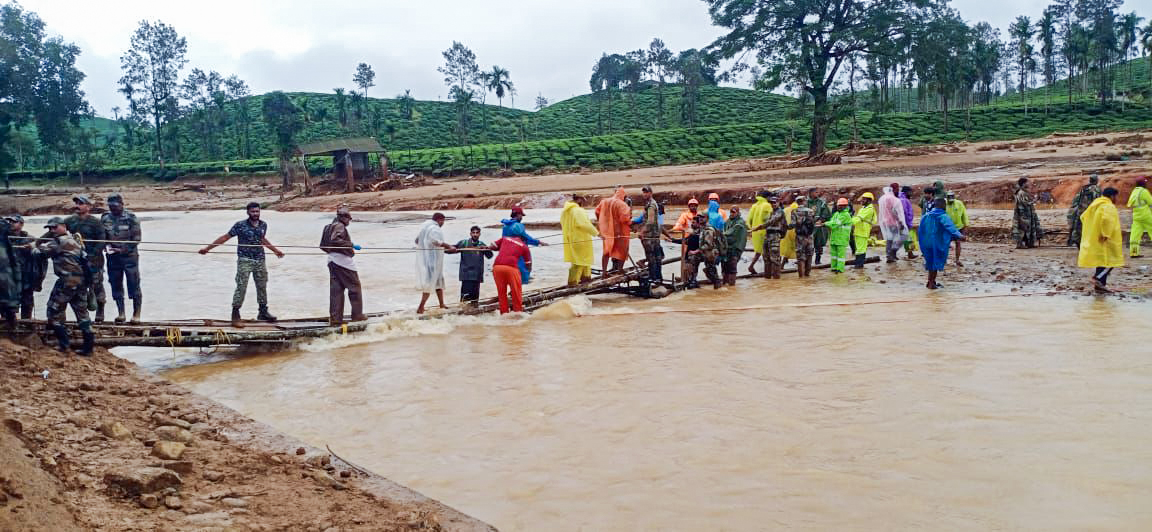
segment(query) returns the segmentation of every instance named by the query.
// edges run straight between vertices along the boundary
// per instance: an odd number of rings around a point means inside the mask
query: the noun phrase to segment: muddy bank
[[[287,530],[493,530],[489,526],[369,472],[330,456],[326,451],[303,445],[216,403],[197,396],[165,380],[140,372],[134,365],[101,349],[91,359],[60,355],[48,348],[31,349],[0,339],[1,397],[0,457],[5,465],[0,480],[0,530],[149,530],[174,529]]]

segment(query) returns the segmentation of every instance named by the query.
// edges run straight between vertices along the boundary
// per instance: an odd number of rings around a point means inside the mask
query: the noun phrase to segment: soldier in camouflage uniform
[[[829,205],[823,198],[819,197],[818,192],[815,188],[810,188],[808,192],[807,201],[807,207],[813,210],[817,221],[826,222],[831,219],[833,212]],[[813,235],[814,251],[814,264],[820,264],[823,250],[829,243],[830,229],[821,223],[816,227],[816,231]]]
[[[66,308],[71,306],[83,336],[83,345],[76,353],[89,357],[93,351],[94,338],[89,319],[86,297],[88,285],[92,280],[92,272],[83,247],[68,231],[68,226],[65,220],[58,217],[52,219],[44,226],[49,229],[50,239],[42,241],[33,253],[51,258],[57,279],[50,296],[47,306],[47,324],[54,332],[59,343],[59,349],[63,352],[67,351],[70,345],[69,331],[64,324],[66,320]]]
[[[704,273],[713,284],[714,289],[719,289],[723,283],[717,271],[717,266],[727,252],[727,242],[722,230],[717,228],[710,223],[706,223],[701,227],[699,246],[699,252],[696,260],[704,265]]]
[[[783,260],[780,250],[781,240],[791,226],[788,222],[784,210],[779,207],[779,200],[776,196],[768,200],[775,206],[772,213],[763,224],[753,229],[753,231],[764,230],[766,233],[763,252],[765,264],[765,277],[779,279],[782,270]]]
[[[10,232],[10,222],[6,219],[0,221],[0,315],[11,331],[15,328],[16,314],[20,307],[21,281],[21,272],[14,247],[8,236]]]
[[[142,237],[141,226],[134,213],[123,209],[123,197],[119,194],[112,194],[107,201],[109,212],[102,215],[101,222],[105,229],[108,241],[116,241],[107,245],[107,266],[112,295],[117,307],[118,314],[114,321],[119,324],[125,322],[124,282],[126,278],[128,296],[133,302],[133,314],[131,323],[136,324],[141,321],[142,295],[140,288],[139,258],[137,247]]]
[[[810,277],[813,256],[815,252],[814,237],[817,227],[822,225],[822,221],[818,220],[814,211],[808,207],[807,198],[801,196],[795,199],[800,206],[793,211],[791,221],[796,231],[797,272],[800,277]]]
[[[1014,195],[1015,204],[1012,233],[1018,249],[1037,247],[1042,236],[1042,232],[1035,208],[1036,199],[1028,189],[1028,178],[1019,178],[1017,190]]]
[[[1098,198],[1103,194],[1098,184],[1098,178],[1097,174],[1092,174],[1089,179],[1089,183],[1083,186],[1073,200],[1067,214],[1067,218],[1069,225],[1069,236],[1067,242],[1068,247],[1079,247],[1082,230],[1082,224],[1080,217],[1087,208]]]
[[[96,216],[91,215],[92,202],[86,195],[78,195],[73,197],[77,213],[65,219],[69,232],[79,235],[82,240],[92,278],[86,298],[90,307],[95,303],[95,322],[100,323],[104,321],[104,310],[106,299],[104,287],[104,276],[105,260],[104,251],[107,238],[105,227]]]
[[[8,235],[10,239],[19,269],[20,277],[20,319],[33,319],[34,293],[41,290],[47,267],[47,259],[43,257],[34,257],[32,252],[37,240],[24,230],[24,219],[19,215],[12,215],[5,218],[8,223]]]

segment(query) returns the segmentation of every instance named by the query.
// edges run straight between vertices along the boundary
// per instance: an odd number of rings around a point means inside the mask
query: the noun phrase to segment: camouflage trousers
[[[782,267],[783,261],[780,250],[782,238],[781,235],[769,233],[765,237],[763,253],[765,268],[775,267],[777,271]]]
[[[103,254],[89,256],[89,267],[92,273],[92,279],[91,284],[85,298],[88,299],[94,299],[97,304],[102,305],[106,302],[106,295],[104,286],[105,274],[105,262]]]
[[[47,310],[46,319],[49,326],[66,323],[66,308],[71,308],[81,329],[87,329],[90,323],[87,298],[88,288],[82,275],[67,275],[69,276],[58,277],[47,302]]]
[[[268,275],[265,261],[242,258],[238,258],[236,275],[235,279],[236,287],[232,302],[233,308],[239,308],[243,305],[247,291],[249,276],[253,279],[256,287],[257,302],[260,307],[267,307],[268,303],[267,296],[267,287]]]
[[[709,260],[702,254],[698,253],[687,256],[686,261],[687,268],[686,275],[686,280],[689,285],[693,286],[698,284],[697,279],[699,273],[700,265],[704,264],[704,272],[709,281],[715,286],[719,287],[721,283],[717,270],[717,260]]]
[[[815,252],[814,240],[814,236],[803,236],[797,235],[796,240],[796,246],[797,260],[799,261],[810,260]]]

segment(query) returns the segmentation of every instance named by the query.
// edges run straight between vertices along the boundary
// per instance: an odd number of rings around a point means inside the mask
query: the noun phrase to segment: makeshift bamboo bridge
[[[92,324],[97,345],[110,348],[127,346],[200,348],[234,346],[270,349],[282,349],[304,339],[362,332],[371,326],[371,320],[410,316],[410,312],[366,313],[370,321],[354,322],[332,327],[326,317],[282,319],[275,322],[245,321],[242,328],[233,327],[230,321],[211,318],[149,321],[136,324],[104,322]],[[564,298],[582,294],[622,293],[643,297],[654,297],[677,289],[675,282],[649,283],[646,268],[634,266],[579,285],[524,291],[522,298],[526,312],[537,309]],[[435,319],[452,315],[475,315],[498,311],[498,299],[494,297],[479,301],[475,306],[454,305],[448,309],[419,316],[415,319]],[[14,333],[19,336],[38,335],[47,344],[54,345],[54,338],[43,320],[20,320]],[[73,324],[68,324],[75,342],[80,342],[80,333]],[[664,264],[678,262],[680,257],[665,259]]]

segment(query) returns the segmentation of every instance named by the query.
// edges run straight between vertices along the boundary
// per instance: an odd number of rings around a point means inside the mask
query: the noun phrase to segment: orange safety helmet
[[[837,207],[849,206],[850,204],[849,200],[846,198],[839,198],[836,203]]]

